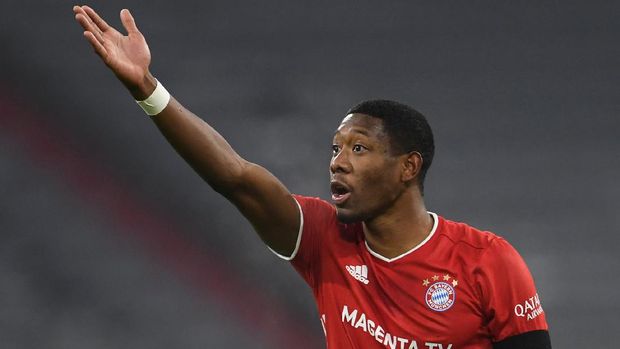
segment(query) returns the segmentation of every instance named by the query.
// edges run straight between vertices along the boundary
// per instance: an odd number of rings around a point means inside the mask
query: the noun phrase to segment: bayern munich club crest
[[[432,310],[440,312],[446,311],[454,305],[456,294],[455,289],[458,284],[457,280],[453,278],[448,274],[441,276],[435,275],[431,278],[433,283],[426,278],[423,282],[423,286],[428,286],[425,296],[426,303]]]

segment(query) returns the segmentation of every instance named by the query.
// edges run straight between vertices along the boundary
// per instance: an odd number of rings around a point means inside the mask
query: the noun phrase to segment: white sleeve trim
[[[302,209],[298,201],[294,197],[295,203],[296,203],[299,210],[300,218],[300,224],[299,228],[295,247],[291,255],[292,256],[287,256],[280,254],[272,249],[271,247],[267,246],[270,251],[280,258],[285,260],[287,261],[291,261],[296,255],[299,249],[304,225],[304,218]]]

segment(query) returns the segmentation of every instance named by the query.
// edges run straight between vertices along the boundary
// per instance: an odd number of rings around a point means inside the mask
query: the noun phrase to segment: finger
[[[82,9],[86,12],[89,17],[95,24],[100,30],[104,32],[110,28],[110,27],[93,9],[87,6],[82,6]]]
[[[101,31],[97,28],[96,28],[94,24],[88,20],[88,19],[84,14],[80,13],[78,13],[75,17],[78,22],[82,27],[85,30],[92,33],[101,44],[103,44],[104,40]]]
[[[121,10],[120,15],[121,21],[128,34],[131,33],[140,33],[136,25],[135,21],[133,17],[128,9],[125,9]]]
[[[107,58],[107,51],[103,45],[99,42],[93,33],[89,31],[85,31],[84,34],[85,37],[89,42],[97,54],[105,61]]]
[[[97,32],[100,36],[104,34],[103,33],[94,23],[88,14],[85,12],[83,8],[79,6],[75,6],[73,11],[77,14],[81,14],[86,20],[90,25],[89,30],[96,34]]]

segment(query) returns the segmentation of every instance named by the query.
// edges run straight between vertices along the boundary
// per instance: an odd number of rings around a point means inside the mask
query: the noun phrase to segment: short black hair
[[[347,114],[360,113],[381,119],[383,122],[383,128],[390,140],[390,151],[392,155],[400,155],[414,151],[420,152],[423,162],[419,177],[419,183],[420,190],[423,194],[424,180],[427,172],[432,162],[434,154],[434,140],[432,131],[424,115],[408,105],[394,101],[388,100],[368,100],[360,103],[348,110]]]

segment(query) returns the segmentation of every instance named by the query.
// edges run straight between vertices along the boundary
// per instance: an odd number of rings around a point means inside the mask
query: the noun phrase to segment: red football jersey
[[[465,224],[450,221],[431,213],[435,223],[428,237],[415,248],[395,258],[388,259],[372,251],[365,241],[361,223],[343,224],[338,222],[335,207],[323,200],[295,195],[303,216],[296,249],[288,259],[312,288],[326,337],[327,347],[333,349],[359,348],[442,349],[492,348],[492,342],[532,330],[547,330],[547,324],[532,277],[524,261],[512,246],[503,239],[489,232],[482,232]]]

